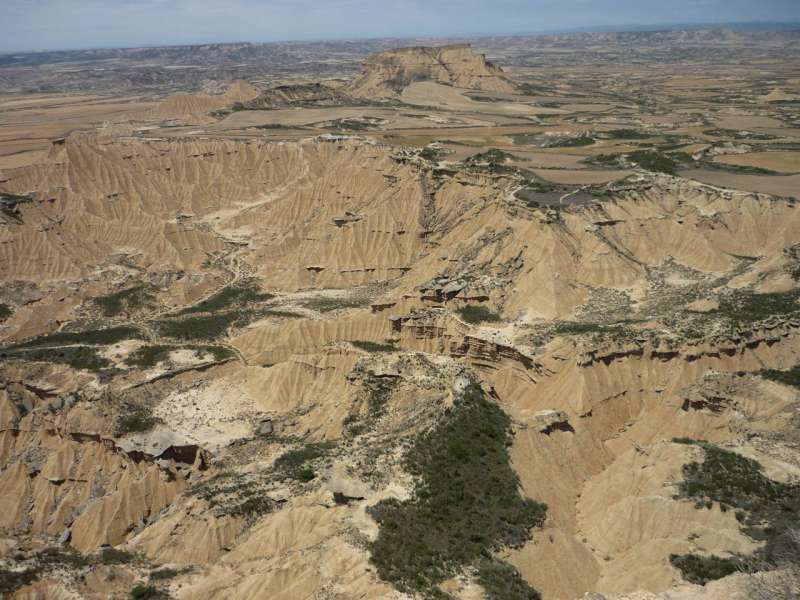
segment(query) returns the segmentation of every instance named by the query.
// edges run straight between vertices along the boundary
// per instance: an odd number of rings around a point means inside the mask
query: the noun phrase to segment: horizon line
[[[540,37],[556,35],[573,35],[585,33],[653,33],[686,30],[710,30],[748,27],[764,31],[791,31],[795,28],[800,29],[800,20],[786,21],[711,21],[675,22],[659,24],[638,24],[634,23],[613,25],[578,26],[574,27],[510,32],[468,32],[456,34],[427,35],[419,36],[401,34],[385,36],[310,38],[279,39],[264,41],[241,40],[213,41],[208,40],[185,43],[144,44],[138,45],[72,47],[29,50],[14,50],[0,51],[0,56],[34,54],[52,52],[74,52],[192,47],[211,45],[236,45],[307,44],[330,42],[362,42],[384,40],[416,40],[485,39],[495,37]]]

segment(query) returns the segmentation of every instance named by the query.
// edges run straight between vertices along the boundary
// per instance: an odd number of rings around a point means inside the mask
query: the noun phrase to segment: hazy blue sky
[[[261,41],[396,36],[457,35],[461,34],[527,32],[578,27],[686,22],[777,21],[800,21],[800,0],[386,0],[0,0],[0,51],[168,44],[221,41]]]

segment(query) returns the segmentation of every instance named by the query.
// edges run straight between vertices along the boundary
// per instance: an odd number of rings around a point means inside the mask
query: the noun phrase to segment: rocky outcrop
[[[430,342],[434,343],[436,352],[459,358],[464,358],[475,366],[494,370],[504,364],[511,364],[524,370],[537,370],[541,368],[533,356],[515,347],[501,335],[492,331],[472,331],[455,318],[440,309],[419,310],[411,315],[389,317],[393,332],[399,333],[404,346],[430,348]]]
[[[722,339],[705,339],[699,343],[682,343],[677,340],[649,340],[645,338],[624,343],[609,343],[600,347],[592,346],[579,355],[577,362],[580,367],[589,367],[597,363],[608,364],[629,357],[641,357],[664,361],[679,358],[688,362],[693,362],[705,357],[716,358],[723,356],[732,357],[741,354],[747,349],[753,349],[763,345],[771,346],[794,335],[800,325],[795,318],[772,318],[758,324],[752,331],[743,333],[738,337],[730,337]]]
[[[556,431],[560,431],[574,433],[575,431],[569,422],[568,416],[565,412],[556,410],[546,410],[537,412],[534,416],[534,421],[539,432],[546,435],[549,435]]]
[[[362,75],[352,83],[348,91],[354,96],[377,97],[387,97],[394,96],[415,81],[433,81],[460,88],[499,92],[515,92],[516,86],[500,68],[487,61],[484,55],[474,53],[468,43],[438,47],[410,47],[378,53],[368,58],[365,62]]]

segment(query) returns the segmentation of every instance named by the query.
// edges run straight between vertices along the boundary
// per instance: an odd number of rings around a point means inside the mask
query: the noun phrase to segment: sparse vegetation
[[[774,381],[800,389],[800,364],[799,364],[787,370],[780,370],[768,369],[757,372],[757,374],[769,380]]]
[[[759,294],[749,291],[736,291],[720,298],[720,307],[713,313],[729,320],[736,327],[747,326],[755,322],[763,320],[773,316],[784,315],[800,312],[800,305],[798,301],[800,297],[800,290],[792,290],[788,292],[763,293]]]
[[[419,151],[418,156],[426,160],[433,162],[437,162],[443,159],[445,155],[444,149],[434,146],[427,146]]]
[[[625,128],[601,132],[601,136],[613,139],[646,139],[654,136],[655,134],[648,132],[635,129]]]
[[[117,418],[115,435],[120,436],[132,433],[142,433],[150,430],[162,421],[154,416],[150,407],[145,405],[124,404],[120,413]]]
[[[4,568],[0,568],[0,593],[4,598],[6,594],[11,594],[20,588],[30,584],[38,580],[40,576],[40,569],[32,568],[25,568],[18,570]]]
[[[216,514],[238,516],[252,521],[277,509],[280,503],[267,495],[268,488],[281,481],[290,480],[306,484],[318,477],[313,467],[314,462],[325,457],[335,444],[327,442],[305,444],[298,448],[287,451],[277,459],[271,469],[250,473],[241,473],[233,471],[223,472],[208,480],[198,483],[189,489],[188,493],[206,500]]]
[[[323,313],[339,310],[361,308],[369,306],[371,299],[364,297],[328,297],[321,296],[304,300],[301,304],[303,307]]]
[[[605,166],[619,166],[623,155],[619,154],[598,154],[587,158],[583,162],[589,164],[593,164]]]
[[[108,548],[94,555],[85,555],[78,552],[69,547],[48,547],[27,559],[17,557],[18,562],[14,567],[0,568],[0,594],[9,594],[22,587],[38,580],[44,575],[55,569],[63,568],[73,572],[80,571],[97,564],[111,565],[128,564],[136,560],[136,554],[112,548]]]
[[[363,385],[368,395],[368,403],[369,415],[372,417],[380,416],[383,412],[387,402],[398,382],[400,378],[388,376],[376,376],[371,374],[363,378]]]
[[[373,561],[381,578],[408,593],[420,592],[435,597],[437,585],[459,570],[503,546],[520,546],[530,538],[530,530],[544,522],[546,506],[521,496],[519,492],[519,480],[509,463],[507,447],[510,443],[510,420],[498,406],[488,400],[478,384],[471,383],[456,400],[454,406],[433,429],[417,438],[405,457],[405,467],[418,481],[413,497],[405,502],[390,498],[370,507],[369,512],[380,525],[379,535],[371,547]],[[487,578],[493,578],[494,572],[486,571]]]
[[[678,555],[672,554],[669,559],[672,566],[679,570],[685,580],[698,585],[704,585],[709,582],[728,576],[740,570],[742,566],[741,559],[734,557],[725,557],[690,554],[686,555]]]
[[[537,145],[541,143],[542,139],[542,135],[538,133],[523,133],[521,134],[512,134],[511,137],[514,145]]]
[[[160,345],[147,345],[139,348],[128,355],[125,360],[126,364],[132,367],[144,369],[151,368],[161,362],[168,360],[172,352],[187,347],[182,346]],[[223,361],[233,356],[232,352],[227,348],[220,346],[212,346],[208,346],[190,347],[198,358],[202,357],[207,353],[212,355],[214,361]]]
[[[183,574],[190,572],[192,568],[186,567],[177,569],[168,567],[164,567],[150,572],[149,577],[150,581],[162,581],[172,579]]]
[[[625,323],[600,323],[585,321],[561,321],[556,323],[552,333],[559,335],[568,336],[573,335],[577,336],[582,335],[605,336],[616,338],[625,338],[629,337],[633,334],[633,330]]]
[[[768,505],[791,499],[799,490],[792,486],[773,481],[764,475],[760,465],[754,460],[706,442],[677,438],[676,443],[697,445],[703,449],[705,457],[704,462],[692,462],[683,467],[684,478],[679,487],[682,496],[695,499],[698,507],[703,507],[708,499],[728,508],[732,507],[754,513],[762,513]],[[793,499],[800,502],[800,496]]]
[[[628,159],[636,164],[641,168],[650,171],[675,175],[677,171],[677,167],[678,163],[673,159],[672,155],[668,155],[660,152],[648,150],[644,150],[631,153],[627,155]]]
[[[260,473],[246,474],[231,472],[224,472],[189,489],[189,493],[198,496],[206,501],[210,507],[219,515],[236,516],[253,520],[276,509],[277,503],[266,495],[266,487],[271,481],[269,474]]]
[[[352,345],[364,351],[372,353],[389,352],[394,352],[398,349],[392,344],[381,343],[369,341],[356,340],[351,342]]]
[[[161,345],[148,345],[137,349],[128,355],[125,359],[125,363],[131,367],[146,368],[150,368],[167,359],[170,353],[176,347]]]
[[[230,328],[243,327],[262,317],[268,316],[297,317],[294,313],[277,310],[259,305],[274,298],[271,294],[261,292],[254,281],[249,280],[227,286],[199,303],[181,310],[172,317],[163,318],[152,322],[164,337],[187,341],[213,340],[225,336]]]
[[[704,135],[741,140],[771,140],[780,139],[780,138],[770,134],[760,133],[748,131],[743,131],[732,129],[721,129],[710,129],[703,132]]]
[[[154,322],[162,336],[185,341],[206,340],[213,340],[224,336],[231,327],[238,326],[245,326],[255,318],[253,312],[248,311],[221,313],[170,320],[163,320]]]
[[[123,313],[130,313],[142,308],[155,302],[155,295],[151,287],[147,285],[140,285],[110,294],[94,298],[94,302],[101,310],[104,315],[108,317],[113,317]]]
[[[230,358],[234,357],[234,353],[230,349],[223,346],[206,345],[204,346],[194,346],[195,354],[199,358],[206,354],[211,354],[214,361],[219,362],[230,359]]]
[[[523,579],[517,569],[505,562],[489,559],[483,559],[478,562],[477,571],[478,575],[477,581],[485,590],[487,600],[537,600],[541,598],[540,594]]]
[[[794,555],[796,563],[800,563],[800,555],[792,552],[794,548],[792,539],[788,534],[800,514],[800,485],[773,481],[764,474],[761,467],[756,461],[706,442],[677,437],[674,442],[699,446],[704,452],[704,462],[691,462],[683,466],[684,479],[679,485],[680,496],[695,500],[697,508],[711,507],[715,501],[722,510],[735,509],[737,520],[742,524],[744,532],[755,539],[764,541],[765,545],[749,557],[724,558],[692,555],[672,556],[671,563],[680,569],[687,580],[703,583],[726,575],[751,562],[756,562],[763,568],[774,568],[779,557]]]
[[[128,326],[84,331],[64,331],[47,334],[9,347],[6,349],[22,349],[46,346],[89,345],[110,345],[131,339],[141,339],[141,332],[136,328]]]
[[[507,152],[494,148],[492,148],[485,152],[474,155],[465,160],[469,164],[489,163],[490,164],[502,164],[508,161],[519,160],[519,157]]]
[[[131,589],[130,596],[131,600],[151,600],[165,597],[165,595],[152,585],[138,584]]]
[[[106,548],[99,553],[100,562],[105,565],[129,564],[135,561],[137,557],[134,553],[111,547],[113,548]]]
[[[66,364],[77,370],[85,370],[93,372],[101,372],[112,368],[111,361],[99,355],[96,348],[83,346],[71,346],[59,348],[40,348],[13,350],[8,352],[0,352],[0,358],[15,358],[35,362],[44,362],[58,364]]]
[[[467,306],[459,308],[457,312],[463,321],[472,324],[477,324],[489,322],[497,322],[501,321],[501,316],[497,313],[494,312],[483,306]]]
[[[315,124],[315,126],[336,131],[369,131],[386,122],[382,119],[371,117],[346,117],[322,123]]]
[[[332,442],[309,443],[298,449],[291,450],[282,455],[275,461],[274,468],[275,472],[281,477],[306,482],[313,480],[317,474],[307,465],[316,460],[325,457],[329,451],[336,446]]]
[[[184,309],[177,314],[181,316],[197,313],[212,313],[239,307],[244,307],[256,303],[265,302],[275,297],[271,294],[260,292],[257,284],[253,281],[246,281],[226,287],[193,306]]]
[[[596,141],[593,137],[586,135],[579,135],[581,136],[567,137],[560,137],[549,139],[545,142],[545,147],[581,147],[593,145]]]

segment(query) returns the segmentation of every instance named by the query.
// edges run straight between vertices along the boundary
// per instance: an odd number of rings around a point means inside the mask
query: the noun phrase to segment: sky
[[[0,52],[35,50],[159,45],[239,41],[255,42],[412,36],[416,37],[524,33],[577,28],[684,23],[720,23],[752,21],[788,22],[800,20],[800,0],[0,0]]]

